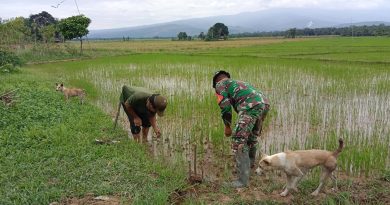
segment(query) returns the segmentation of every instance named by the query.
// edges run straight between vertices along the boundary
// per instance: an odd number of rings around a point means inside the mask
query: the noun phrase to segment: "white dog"
[[[306,173],[312,168],[318,166],[322,166],[322,171],[320,179],[320,183],[318,187],[312,194],[314,196],[318,195],[320,191],[327,179],[331,176],[337,165],[337,157],[343,148],[343,140],[339,138],[339,147],[334,152],[323,150],[305,150],[291,151],[283,152],[269,156],[265,155],[262,158],[259,163],[259,167],[256,169],[256,173],[260,174],[264,171],[275,170],[282,170],[286,173],[287,177],[287,182],[286,186],[284,190],[280,195],[286,197],[290,190],[297,191],[297,184]]]

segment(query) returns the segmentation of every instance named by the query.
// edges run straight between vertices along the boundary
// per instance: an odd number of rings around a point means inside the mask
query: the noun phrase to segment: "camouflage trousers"
[[[243,151],[248,152],[251,147],[256,146],[257,142],[257,138],[261,133],[264,120],[269,110],[269,105],[260,105],[246,111],[240,111],[238,114],[238,119],[232,137],[232,150],[237,151],[239,145],[244,144]]]

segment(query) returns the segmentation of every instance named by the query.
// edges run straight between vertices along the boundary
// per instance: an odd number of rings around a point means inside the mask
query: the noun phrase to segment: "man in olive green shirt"
[[[120,98],[120,103],[128,117],[130,124],[130,128],[134,138],[138,143],[140,140],[140,132],[142,131],[143,140],[141,141],[146,142],[149,129],[152,126],[155,133],[157,137],[160,137],[161,132],[157,125],[156,118],[156,112],[159,116],[163,116],[164,111],[167,105],[167,99],[159,94],[154,94],[148,90],[144,88],[123,86],[122,91]]]

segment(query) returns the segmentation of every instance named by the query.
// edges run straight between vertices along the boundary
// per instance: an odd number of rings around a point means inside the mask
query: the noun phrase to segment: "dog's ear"
[[[58,86],[58,83],[55,83],[56,86]]]
[[[63,87],[63,83],[61,83],[61,87]]]
[[[270,165],[270,163],[269,158],[268,160],[267,158],[263,160],[264,164],[268,166]]]

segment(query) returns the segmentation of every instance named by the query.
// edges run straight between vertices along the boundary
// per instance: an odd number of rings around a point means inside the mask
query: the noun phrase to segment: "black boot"
[[[236,188],[240,188],[248,186],[249,182],[250,165],[250,161],[248,152],[244,152],[240,149],[236,152],[235,157],[238,170],[238,179],[232,182],[231,185],[232,187]]]
[[[254,168],[255,167],[256,155],[256,145],[252,145],[249,150],[250,167],[250,168]]]

